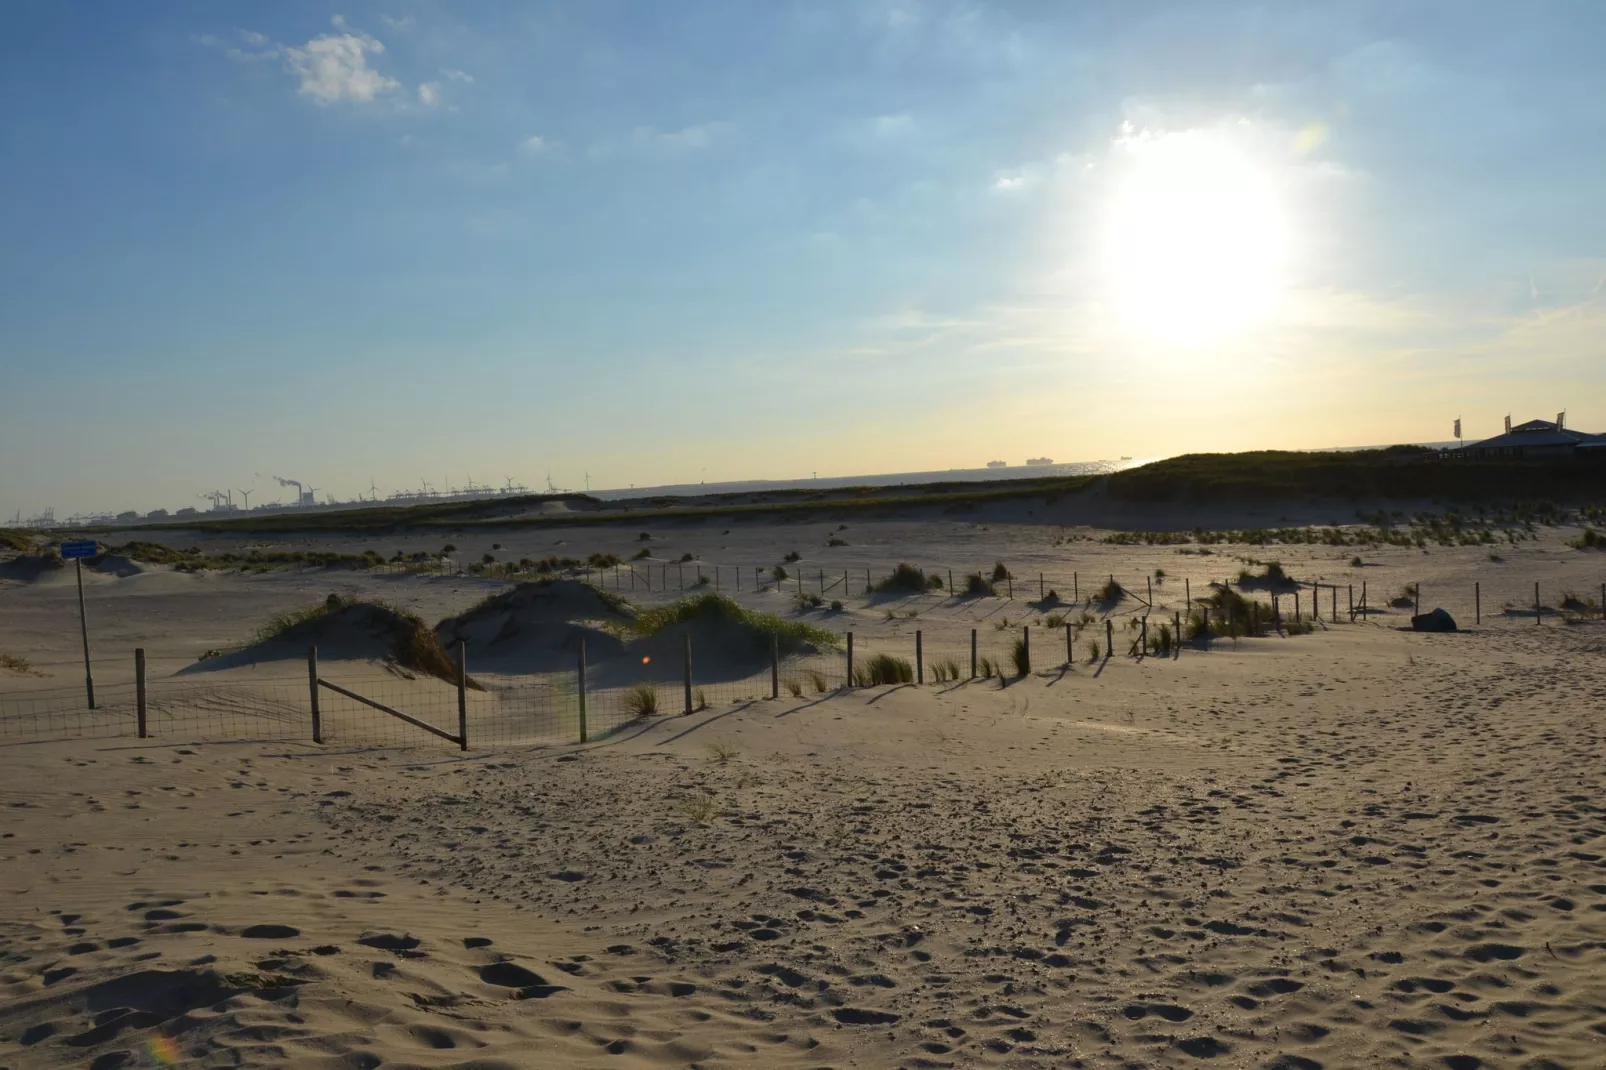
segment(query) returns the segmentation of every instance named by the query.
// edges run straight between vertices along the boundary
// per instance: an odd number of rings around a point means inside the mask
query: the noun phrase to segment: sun
[[[1118,140],[1102,222],[1102,270],[1107,304],[1123,332],[1146,340],[1182,345],[1201,345],[1229,340],[1276,310],[1283,287],[1288,251],[1287,225],[1271,173],[1223,138],[1201,130],[1155,136],[1131,136]]]

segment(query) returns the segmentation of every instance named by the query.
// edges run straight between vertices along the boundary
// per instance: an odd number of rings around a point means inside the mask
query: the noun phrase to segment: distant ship
[[[1007,467],[1007,462],[1000,460],[988,461],[986,467],[990,469],[1001,468]]]
[[[1042,458],[1031,458],[1026,461],[1026,465],[1031,466],[1038,466],[1049,465],[1053,463],[1051,458],[1044,457]]]

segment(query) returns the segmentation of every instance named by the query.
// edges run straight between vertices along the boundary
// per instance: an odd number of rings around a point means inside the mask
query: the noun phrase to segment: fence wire
[[[855,611],[885,614],[883,624],[911,626],[925,613],[990,610],[974,623],[974,644],[926,635],[923,629],[854,637],[851,664],[846,647],[782,660],[772,669],[762,649],[696,649],[688,688],[684,657],[618,658],[589,667],[584,689],[576,672],[476,675],[460,701],[455,682],[379,666],[329,663],[319,677],[363,699],[320,686],[317,701],[323,742],[367,746],[451,745],[373,704],[394,709],[456,738],[461,717],[469,748],[597,740],[652,715],[727,709],[756,701],[814,702],[843,688],[1019,675],[1026,662],[1037,672],[1114,657],[1206,650],[1218,636],[1296,632],[1317,617],[1323,627],[1361,622],[1406,628],[1415,613],[1443,606],[1463,628],[1579,623],[1606,619],[1606,585],[1584,588],[1498,576],[1458,586],[1407,584],[1384,590],[1364,580],[1360,584],[1199,576],[1098,574],[1009,576],[946,570],[927,572],[924,588],[887,588],[888,572],[803,570],[646,562],[578,572],[604,587],[644,601],[714,591],[781,597],[802,616],[824,610],[827,601],[853,599]],[[197,674],[149,678],[144,689],[145,735],[162,741],[313,740],[313,689],[306,675],[284,674],[251,679]],[[140,723],[139,687],[129,678],[132,661],[98,664],[93,708],[81,686],[0,692],[0,745],[58,738],[138,736]]]

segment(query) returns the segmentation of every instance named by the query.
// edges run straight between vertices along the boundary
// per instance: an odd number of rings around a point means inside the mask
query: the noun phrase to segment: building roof
[[[1558,426],[1554,421],[1532,420],[1511,428],[1509,432],[1492,438],[1469,444],[1467,449],[1492,449],[1530,447],[1575,447],[1585,445],[1606,444],[1606,435],[1597,435]]]

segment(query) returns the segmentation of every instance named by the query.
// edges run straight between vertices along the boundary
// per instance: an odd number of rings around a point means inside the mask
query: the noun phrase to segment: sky
[[[341,498],[408,487],[517,482],[578,488],[945,469],[1042,455],[1069,461],[1187,452],[1446,440],[1458,415],[1469,439],[1566,409],[1570,426],[1606,432],[1606,64],[1606,7],[1597,3],[1091,3],[904,0],[272,3],[27,1],[6,6],[0,85],[0,516],[181,508],[211,489],[254,489],[252,503],[291,498],[277,474]]]

